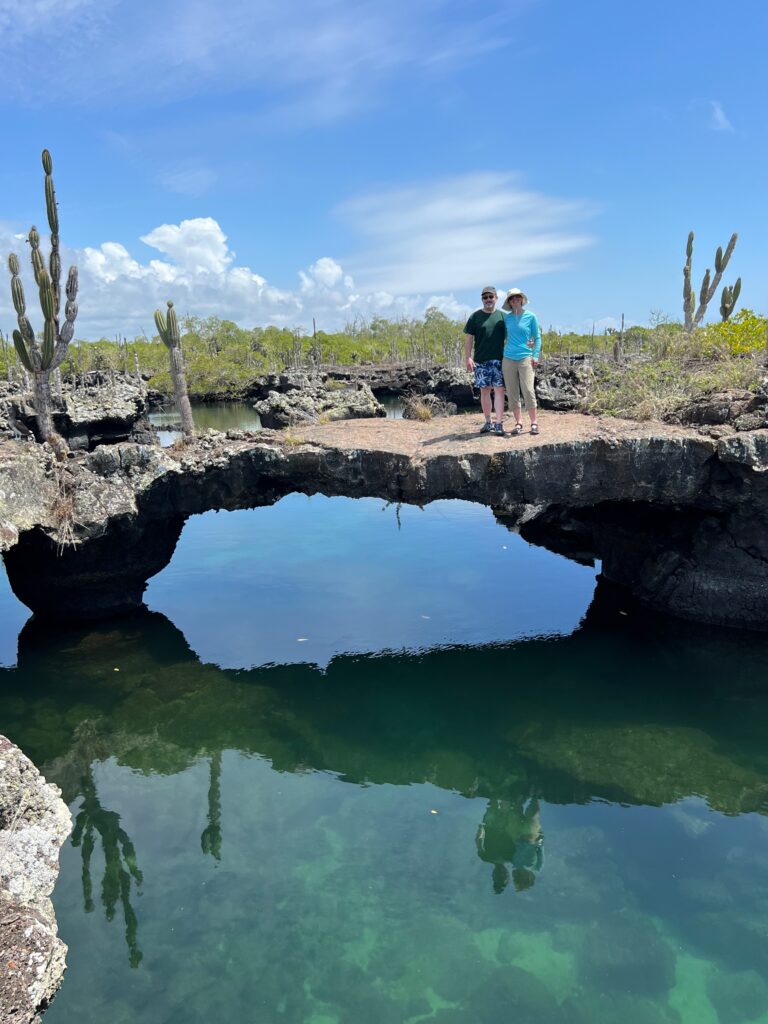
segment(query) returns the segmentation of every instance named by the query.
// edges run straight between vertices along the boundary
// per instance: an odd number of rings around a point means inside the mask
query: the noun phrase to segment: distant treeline
[[[182,320],[182,346],[191,396],[239,397],[247,393],[249,381],[265,373],[288,367],[344,366],[363,363],[412,362],[423,365],[431,364],[464,365],[463,321],[453,321],[433,307],[420,319],[359,318],[335,334],[319,330],[314,334],[272,326],[247,329],[217,317],[187,317]],[[644,356],[655,360],[699,358],[719,360],[745,356],[766,350],[768,319],[743,309],[728,322],[696,329],[692,334],[684,332],[682,325],[657,316],[653,326],[577,334],[548,329],[543,332],[543,357],[565,360],[576,354],[591,353],[619,363]],[[159,392],[172,392],[167,351],[159,337],[72,342],[61,372],[65,376],[97,369],[134,373],[138,369]],[[0,377],[20,380],[24,374],[11,341],[0,333]]]

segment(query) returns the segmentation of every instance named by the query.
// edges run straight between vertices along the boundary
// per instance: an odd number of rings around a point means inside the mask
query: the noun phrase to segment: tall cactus
[[[733,288],[728,287],[724,287],[721,298],[720,311],[722,322],[728,321],[734,309],[740,293],[741,287],[741,278],[738,278]]]
[[[169,351],[170,372],[173,380],[175,401],[181,416],[183,434],[186,440],[194,437],[195,431],[191,408],[188,395],[182,355],[180,347],[180,337],[178,323],[172,300],[167,303],[167,318],[160,310],[156,310],[154,316],[159,335]]]
[[[42,151],[42,163],[45,174],[45,193],[47,218],[51,234],[51,248],[47,270],[40,249],[40,237],[35,225],[30,229],[28,240],[31,251],[31,260],[44,321],[42,343],[38,340],[27,316],[24,290],[19,274],[19,261],[15,252],[8,257],[8,266],[11,276],[11,293],[19,328],[13,331],[15,349],[22,364],[33,376],[38,435],[40,441],[58,437],[53,425],[51,393],[49,375],[62,363],[74,333],[74,326],[78,310],[76,301],[78,286],[77,267],[70,267],[65,288],[66,298],[64,323],[60,326],[61,284],[61,264],[59,252],[59,225],[55,190],[52,174],[52,159],[48,149]]]
[[[708,305],[716,294],[724,271],[734,250],[738,236],[737,233],[733,233],[724,252],[719,246],[715,255],[715,277],[711,278],[711,272],[709,268],[705,272],[700,289],[698,308],[691,287],[691,268],[694,234],[691,230],[688,236],[686,248],[686,262],[683,269],[683,308],[685,330],[690,331],[700,323],[706,312]],[[738,288],[728,289],[734,305],[740,291],[740,278]],[[728,315],[732,312],[734,306],[731,306]],[[724,307],[721,302],[721,316]]]

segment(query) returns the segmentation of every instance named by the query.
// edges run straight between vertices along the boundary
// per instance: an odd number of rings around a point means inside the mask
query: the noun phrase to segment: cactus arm
[[[34,224],[31,228],[27,239],[30,245],[31,251],[31,260],[36,284],[39,286],[39,274],[44,268],[44,262],[40,250],[40,236]]]
[[[707,267],[702,283],[700,291],[700,303],[706,303],[707,299],[707,296],[710,284],[710,271]]]
[[[741,278],[738,278],[733,288],[729,287],[724,287],[721,298],[720,311],[722,322],[726,322],[732,314],[739,296],[741,288]]]
[[[56,345],[52,362],[52,368],[58,367],[64,359],[69,344],[74,334],[74,326],[78,311],[76,300],[78,288],[78,272],[76,267],[72,266],[69,270],[66,286],[67,301],[65,307],[65,321],[59,332],[59,339]]]
[[[694,232],[690,231],[688,237],[686,247],[686,261],[683,271],[684,280],[683,289],[683,302],[684,322],[685,330],[691,331],[693,324],[693,308],[694,304],[693,295],[691,287],[691,266],[694,237]]]
[[[54,318],[58,329],[58,323],[61,295],[60,279],[61,275],[61,264],[59,252],[59,226],[58,213],[55,189],[52,173],[52,160],[50,152],[46,149],[42,152],[42,163],[45,174],[45,197],[47,218],[51,234],[51,250],[49,260],[49,271],[52,285],[54,302]]]
[[[13,330],[13,337],[14,345],[18,356],[23,366],[30,372],[35,372],[23,337],[19,330]]]

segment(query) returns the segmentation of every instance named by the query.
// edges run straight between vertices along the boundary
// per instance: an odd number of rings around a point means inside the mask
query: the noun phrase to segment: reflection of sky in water
[[[522,636],[572,631],[590,602],[596,572],[529,545],[497,523],[489,509],[463,502],[439,501],[424,508],[387,506],[381,500],[310,497],[290,495],[271,508],[203,515],[188,520],[170,566],[149,584],[146,604],[167,615],[190,638],[202,658],[226,667],[301,661],[325,664],[334,653],[495,642]]]
[[[30,615],[29,610],[16,599],[10,589],[4,567],[0,568],[0,666],[7,666],[15,664],[17,649],[17,637],[20,630]]]

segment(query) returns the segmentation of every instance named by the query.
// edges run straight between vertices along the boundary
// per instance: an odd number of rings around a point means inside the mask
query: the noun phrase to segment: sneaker
[[[504,429],[502,423],[496,422],[493,426],[493,433],[498,436],[504,436]]]
[[[531,426],[531,431],[530,431],[532,435],[538,435],[539,433],[539,428],[538,423],[533,423]]]
[[[522,423],[516,423],[515,427],[512,429],[511,434],[513,436],[520,436],[523,432],[523,427]]]
[[[482,434],[488,434],[492,432],[492,425],[490,421],[486,421],[478,433]]]

